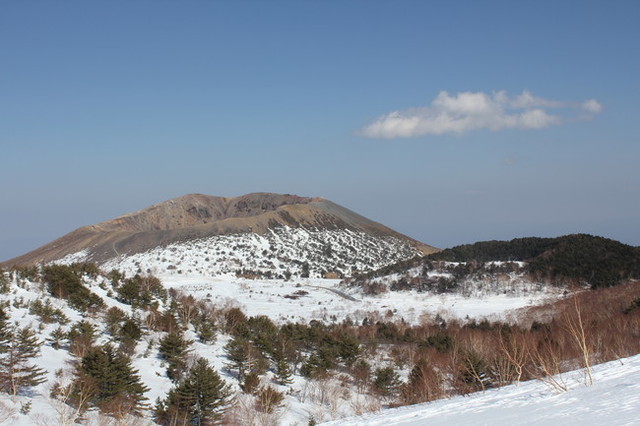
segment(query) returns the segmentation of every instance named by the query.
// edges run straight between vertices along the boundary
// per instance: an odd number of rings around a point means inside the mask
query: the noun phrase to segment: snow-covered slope
[[[568,392],[560,392],[541,381],[531,381],[485,391],[465,396],[458,396],[448,399],[394,409],[385,410],[377,414],[372,414],[325,423],[329,425],[356,426],[395,425],[417,426],[428,425],[458,426],[469,425],[636,425],[640,423],[640,355],[635,356],[598,365],[593,368],[594,385],[586,386],[583,371],[575,371],[563,374],[556,379],[564,381],[568,388]]]
[[[404,321],[417,324],[424,318],[433,318],[437,313],[444,317],[504,317],[510,309],[521,307],[542,300],[542,294],[519,297],[496,295],[478,299],[465,298],[458,295],[437,295],[422,293],[393,293],[377,296],[360,295],[341,285],[339,281],[314,278],[289,280],[254,280],[232,277],[210,277],[171,270],[160,277],[165,287],[175,289],[221,308],[240,307],[248,316],[267,315],[277,323],[318,320],[330,323],[350,319],[359,324],[365,318],[371,320]],[[83,314],[69,307],[66,301],[49,296],[43,283],[15,277],[6,283],[6,291],[0,294],[0,302],[11,319],[22,327],[29,326],[37,329],[39,338],[46,342],[34,363],[47,371],[47,382],[37,386],[13,399],[5,394],[0,397],[0,422],[7,421],[15,425],[58,424],[66,414],[58,410],[70,410],[48,396],[52,386],[57,380],[67,384],[72,378],[71,362],[78,360],[65,347],[54,348],[50,342],[53,333],[60,326],[66,333],[81,319],[95,325],[98,333],[96,344],[105,344],[113,339],[105,325],[104,314]],[[380,402],[363,392],[334,379],[324,382],[312,381],[295,374],[293,384],[277,388],[286,394],[284,408],[269,419],[285,425],[306,424],[311,416],[318,421],[340,418],[380,407]],[[139,371],[142,382],[150,389],[145,395],[151,403],[166,396],[172,385],[166,375],[164,362],[158,357],[157,343],[163,333],[147,331],[133,353],[133,365]],[[193,343],[193,354],[207,359],[238,392],[238,380],[224,367],[227,363],[224,348],[231,336],[221,333],[213,344]],[[92,279],[85,275],[84,284],[105,302],[105,308],[118,307],[128,315],[144,318],[146,311],[121,303],[114,299],[109,279],[101,276]],[[32,309],[35,300],[48,305],[62,313],[69,321],[62,324],[43,322]],[[97,424],[104,424],[105,418],[99,419],[94,411],[86,419]],[[191,327],[186,333],[187,339],[198,340]],[[386,362],[381,352],[381,359],[370,362]]]
[[[174,271],[181,274],[193,274],[206,276],[235,275],[283,278],[304,276],[315,277],[331,276],[339,277],[359,271],[374,269],[416,256],[421,252],[405,241],[391,236],[376,236],[360,231],[293,228],[285,226],[267,230],[262,236],[256,233],[246,233],[227,235],[218,235],[159,247],[137,254],[116,257],[102,265],[104,269],[120,269],[132,275],[137,272],[159,274]],[[62,261],[77,261],[83,255],[72,255]]]

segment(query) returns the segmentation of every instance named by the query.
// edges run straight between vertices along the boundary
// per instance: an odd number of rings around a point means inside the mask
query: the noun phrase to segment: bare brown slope
[[[189,194],[98,224],[81,228],[31,252],[3,263],[3,265],[29,265],[54,261],[72,253],[87,249],[90,260],[100,263],[119,255],[139,253],[162,245],[215,235],[253,232],[261,234],[272,228],[282,226],[324,229],[348,229],[370,233],[381,237],[390,236],[406,241],[426,254],[438,251],[433,247],[423,244],[325,199],[263,193],[256,193],[233,198],[217,197],[199,194]]]

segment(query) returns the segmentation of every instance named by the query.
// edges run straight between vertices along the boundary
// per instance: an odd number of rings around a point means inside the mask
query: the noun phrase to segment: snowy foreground
[[[594,383],[590,386],[584,385],[584,373],[580,371],[569,372],[559,376],[567,385],[568,391],[559,393],[550,386],[541,381],[532,381],[476,393],[466,396],[457,396],[450,399],[386,410],[379,413],[344,419],[324,424],[331,425],[466,425],[524,425],[528,424],[545,425],[635,425],[640,424],[640,354],[632,357],[595,366],[593,370]]]
[[[375,296],[366,296],[354,289],[340,286],[338,280],[311,279],[277,280],[246,280],[229,276],[215,278],[177,273],[160,275],[163,285],[208,301],[219,307],[240,307],[248,316],[267,315],[276,322],[322,320],[329,322],[350,319],[357,323],[367,319],[402,320],[414,324],[441,314],[442,318],[508,318],[511,310],[542,302],[554,295],[547,292],[528,291],[516,297],[503,294],[487,294],[478,299],[455,294],[441,295],[411,292],[391,292]],[[617,415],[624,415],[623,406],[634,407],[639,400],[624,400],[640,392],[640,357],[597,368],[596,384],[589,389],[576,383],[580,374],[566,375],[572,391],[559,396],[539,381],[477,395],[403,409],[391,410],[382,417],[372,416],[349,420],[346,424],[368,424],[393,423],[424,424],[425,420],[450,424],[535,422],[540,412],[547,414],[579,412],[591,417],[587,409],[613,409]],[[338,381],[327,382],[324,387],[295,374],[291,385],[276,387],[286,394],[283,408],[269,424],[304,425],[312,418],[319,422],[346,417],[372,409],[380,409],[380,403],[371,400],[369,396],[350,388],[346,398]],[[67,384],[71,379],[71,363],[74,359],[66,349],[54,349],[48,342],[33,363],[47,371],[47,381],[14,399],[5,394],[0,395],[0,423],[18,426],[36,425],[59,425],[65,416],[65,406],[49,398],[51,387],[56,380]],[[39,284],[26,281],[18,285],[15,279],[10,285],[10,291],[0,295],[0,302],[5,303],[6,310],[20,327],[37,327],[39,336],[44,341],[49,340],[58,323],[43,324],[28,308],[29,303],[39,300],[62,310],[72,322],[87,320],[96,326],[99,333],[96,344],[101,345],[111,341],[101,317],[84,317],[63,300],[50,297],[41,291]],[[133,356],[133,365],[139,372],[142,382],[150,389],[145,395],[152,406],[158,398],[164,398],[173,385],[166,375],[165,366],[157,353],[157,342],[164,334],[150,331],[144,335]],[[225,367],[227,361],[224,349],[231,336],[220,333],[214,344],[207,345],[197,342],[193,345],[193,354],[206,359],[235,390],[239,391],[238,382]],[[130,315],[143,315],[138,311],[110,297],[103,278],[85,283],[89,289],[102,298],[108,307],[117,307]],[[107,424],[92,411],[87,417],[86,424]],[[380,359],[369,360],[374,366],[388,363],[381,352]],[[619,424],[634,418],[632,413],[625,417],[618,417],[613,423]],[[575,401],[588,401],[581,410],[574,407]],[[186,338],[196,341],[198,337],[189,329]],[[138,424],[150,424],[149,413]],[[606,423],[607,415],[599,413],[601,422]],[[548,422],[563,420],[559,417],[550,417]],[[529,411],[534,412],[536,417],[524,416]],[[409,371],[399,371],[405,378]],[[68,332],[71,323],[62,327]],[[555,403],[559,407],[546,410]],[[635,416],[640,418],[640,407]]]

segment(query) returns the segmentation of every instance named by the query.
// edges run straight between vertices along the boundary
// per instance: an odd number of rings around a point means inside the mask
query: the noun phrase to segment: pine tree
[[[63,345],[65,340],[67,340],[67,333],[60,327],[58,327],[52,331],[47,341],[51,346],[52,348],[56,349],[60,349]]]
[[[0,294],[9,292],[9,279],[4,270],[0,267]]]
[[[238,378],[241,382],[244,377],[248,368],[249,354],[249,348],[251,344],[249,341],[243,338],[236,337],[229,341],[224,348],[228,359],[229,360],[228,367],[237,369],[238,373]]]
[[[156,408],[155,418],[157,422],[163,425],[190,424],[204,426],[219,423],[229,403],[230,391],[224,380],[220,378],[219,374],[211,368],[206,359],[199,358],[181,383],[169,392],[167,399],[159,402]]]
[[[127,318],[122,324],[119,330],[118,337],[122,342],[126,343],[131,342],[138,342],[142,336],[142,330],[138,321],[134,318]]]
[[[467,385],[470,391],[482,390],[483,391],[487,388],[492,387],[492,378],[490,373],[490,369],[484,357],[480,354],[472,350],[467,350],[462,355],[462,361],[461,370],[459,375],[462,382]]]
[[[375,370],[374,375],[373,384],[374,388],[381,396],[385,397],[389,397],[393,396],[396,392],[398,388],[401,383],[398,375],[392,367],[382,367]]]
[[[8,316],[0,305],[0,384],[4,389],[4,385],[7,380],[7,373],[4,369],[4,364],[5,360],[9,357],[8,353],[11,346],[12,333],[11,328],[8,321]]]
[[[274,343],[277,338],[279,331],[277,327],[270,318],[264,315],[249,318],[247,322],[248,336],[257,348],[261,351],[264,356],[272,356],[274,352]]]
[[[170,379],[175,382],[179,381],[187,368],[186,361],[186,355],[190,351],[189,347],[193,342],[185,339],[181,333],[176,332],[172,332],[160,340],[159,352],[161,357],[167,362],[167,374]]]
[[[274,351],[273,357],[275,364],[275,373],[277,380],[279,384],[284,385],[290,384],[293,382],[292,377],[292,373],[288,363],[285,358],[281,345],[278,345]]]
[[[75,383],[77,388],[86,388],[88,384],[91,388],[89,401],[106,412],[111,413],[124,411],[138,415],[144,406],[145,399],[144,394],[148,389],[141,382],[137,371],[132,367],[130,359],[116,351],[114,347],[109,344],[99,348],[93,348],[83,357],[77,371]]]
[[[84,356],[91,347],[92,347],[97,336],[97,329],[93,324],[85,320],[81,320],[73,324],[68,334],[68,338],[70,343],[70,352],[80,358]]]
[[[11,336],[11,332],[10,327],[8,321],[8,316],[0,305],[0,354],[5,353],[8,347],[8,343]]]
[[[195,330],[201,342],[206,343],[211,343],[215,342],[216,336],[216,327],[214,321],[205,314],[202,313],[193,321]]]
[[[241,382],[249,372],[253,372],[259,375],[265,373],[268,367],[268,361],[257,347],[250,341],[243,337],[235,337],[224,347],[229,362],[226,366],[231,369],[237,369],[238,373],[238,378]]]
[[[3,311],[0,311],[0,389],[13,395],[17,395],[22,389],[35,386],[45,381],[44,376],[46,371],[37,367],[30,363],[30,360],[36,357],[39,353],[42,342],[39,341],[34,330],[27,327],[22,329],[8,324],[7,318]]]
[[[284,358],[277,358],[276,365],[276,377],[279,384],[284,385],[293,383],[292,375],[291,370],[288,364]]]

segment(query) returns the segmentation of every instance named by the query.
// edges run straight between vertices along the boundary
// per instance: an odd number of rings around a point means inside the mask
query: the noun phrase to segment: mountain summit
[[[419,242],[330,201],[322,198],[310,198],[286,194],[254,193],[232,198],[195,194],[184,195],[108,221],[80,228],[31,252],[5,262],[4,265],[27,265],[63,261],[90,261],[102,264],[117,259],[121,260],[176,245],[181,247],[199,241],[201,247],[220,246],[237,266],[236,272],[259,263],[233,259],[238,249],[253,250],[253,258],[263,256],[265,244],[274,253],[274,257],[285,263],[294,259],[296,266],[309,261],[303,254],[316,258],[333,257],[333,261],[323,260],[323,272],[341,269],[341,275],[359,267],[354,264],[360,254],[362,258],[370,257],[371,263],[376,265],[385,264],[392,259],[397,261],[408,257],[435,252],[435,248]],[[295,256],[278,254],[281,244],[299,253]],[[246,242],[248,237],[258,245],[254,247]],[[350,262],[342,253],[349,254]],[[380,252],[375,254],[377,244]],[[211,261],[212,256],[204,256]],[[228,267],[224,272],[232,272]]]

